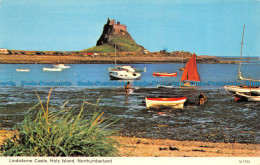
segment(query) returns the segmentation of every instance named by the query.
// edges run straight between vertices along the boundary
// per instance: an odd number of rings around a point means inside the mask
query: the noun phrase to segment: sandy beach
[[[229,143],[216,143],[196,141],[181,141],[165,139],[152,139],[129,137],[115,136],[114,139],[120,143],[119,154],[123,157],[260,157],[260,144],[251,144]],[[14,132],[6,130],[0,130],[0,144],[2,144],[3,140],[7,138],[13,136]]]

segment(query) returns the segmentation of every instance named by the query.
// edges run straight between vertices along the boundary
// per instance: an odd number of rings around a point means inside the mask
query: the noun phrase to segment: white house
[[[146,49],[144,49],[143,52],[143,54],[148,54],[150,52]]]

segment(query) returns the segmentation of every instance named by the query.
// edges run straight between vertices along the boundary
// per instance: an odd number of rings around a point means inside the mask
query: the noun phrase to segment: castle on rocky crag
[[[102,35],[101,36],[97,42],[96,46],[102,45],[110,42],[111,38],[111,34],[112,36],[115,35],[122,35],[126,37],[128,36],[130,38],[132,37],[128,34],[126,25],[120,24],[120,22],[115,23],[117,22],[113,19],[114,20],[110,20],[108,17],[107,23],[104,26]]]
[[[107,25],[109,25],[109,28],[112,29],[113,34],[117,34],[121,32],[126,32],[127,30],[127,29],[126,25],[124,25],[120,24],[119,20],[116,24],[116,22],[113,18],[113,20],[110,20],[108,17]]]

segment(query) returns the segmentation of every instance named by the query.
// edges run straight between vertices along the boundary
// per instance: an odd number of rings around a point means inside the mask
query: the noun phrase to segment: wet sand
[[[153,139],[141,138],[129,137],[115,136],[114,139],[120,143],[119,152],[122,157],[260,157],[260,144],[251,144],[229,143],[216,143],[196,141],[180,141],[164,139]],[[2,144],[3,140],[12,136],[14,132],[6,130],[0,130],[0,144]]]
[[[164,139],[150,139],[142,138],[120,137],[116,137],[114,138],[122,144],[122,145],[119,149],[121,156],[130,157],[260,157],[260,144],[251,144],[229,143],[216,143],[196,141],[180,141]]]

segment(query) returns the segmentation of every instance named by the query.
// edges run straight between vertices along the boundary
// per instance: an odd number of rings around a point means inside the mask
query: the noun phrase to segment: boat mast
[[[242,79],[240,68],[241,68],[242,55],[243,43],[244,35],[245,25],[244,23],[243,33],[241,46],[241,50],[240,59],[239,68],[238,75],[238,79]]]
[[[115,45],[115,69],[116,67],[116,43]]]
[[[60,49],[59,47],[59,51],[58,64],[59,64],[60,53]]]

